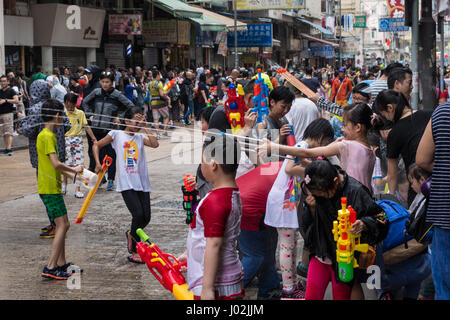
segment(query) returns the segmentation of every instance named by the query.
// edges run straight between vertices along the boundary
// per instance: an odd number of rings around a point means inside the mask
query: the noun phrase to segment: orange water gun
[[[91,202],[93,197],[97,191],[98,188],[108,168],[112,163],[112,158],[106,155],[105,156],[103,160],[102,169],[98,174],[98,179],[96,185],[89,192],[75,221],[75,224],[78,224],[82,222],[86,212]]]
[[[136,245],[137,252],[142,260],[147,266],[149,270],[162,285],[174,295],[177,300],[194,300],[194,295],[192,291],[188,291],[188,286],[185,279],[180,270],[182,266],[186,266],[186,264],[180,264],[178,260],[173,255],[162,252],[156,245],[149,242],[149,237],[145,234],[143,230],[139,228],[136,232],[141,239]]]
[[[286,70],[287,69],[280,68],[276,70],[278,74],[295,87],[309,98],[310,98],[316,95],[316,94],[298,79],[293,75]]]
[[[177,79],[175,78],[171,80],[163,87],[163,91],[165,92],[170,91],[177,82]]]

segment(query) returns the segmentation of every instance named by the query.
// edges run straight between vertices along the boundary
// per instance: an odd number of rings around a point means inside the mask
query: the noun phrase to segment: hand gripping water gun
[[[253,111],[258,112],[257,123],[261,123],[264,115],[269,113],[268,109],[269,99],[268,101],[269,92],[268,87],[264,79],[261,75],[261,69],[257,69],[258,74],[254,86],[254,91],[253,104],[254,106]]]
[[[145,234],[143,230],[139,228],[136,232],[142,240],[136,244],[137,251],[142,261],[145,262],[149,270],[162,285],[174,295],[177,300],[193,300],[194,296],[192,291],[188,291],[188,286],[185,279],[180,270],[183,265],[179,263],[177,259],[173,255],[162,252],[156,245],[149,242],[149,237]],[[168,259],[172,258],[173,262]]]
[[[232,134],[235,134],[241,130],[245,126],[245,122],[244,118],[245,114],[245,105],[243,99],[237,96],[236,89],[236,85],[232,83],[229,85],[228,94],[228,98],[224,105],[225,107],[225,112],[229,123],[230,123],[232,130]]]
[[[106,155],[105,156],[103,160],[102,169],[98,174],[97,177],[97,182],[94,187],[90,190],[76,219],[74,224],[78,224],[82,222],[86,212],[92,200],[92,199],[96,192],[108,168],[112,163],[112,158]]]
[[[286,138],[286,141],[288,146],[296,146],[296,141],[293,128],[293,125],[289,125],[289,126],[291,130],[289,134]],[[299,161],[297,156],[295,159],[295,163],[298,164]]]
[[[176,78],[175,78],[171,80],[163,87],[163,91],[165,92],[170,91],[175,84],[176,84],[177,80]]]
[[[353,278],[353,269],[359,267],[358,263],[354,257],[354,252],[357,251],[365,253],[368,251],[368,244],[360,244],[360,234],[353,234],[350,232],[352,225],[356,220],[356,213],[350,205],[346,209],[347,197],[341,197],[341,203],[342,209],[338,211],[338,221],[333,221],[333,227],[334,241],[337,242],[336,259],[338,263],[339,279],[344,282],[350,282]]]
[[[184,178],[184,184],[181,188],[183,193],[183,208],[186,212],[187,216],[186,220],[186,224],[188,224],[192,223],[194,214],[194,206],[197,202],[198,191],[195,188],[195,183],[190,184],[189,185],[187,180],[191,177],[190,175],[186,175]]]

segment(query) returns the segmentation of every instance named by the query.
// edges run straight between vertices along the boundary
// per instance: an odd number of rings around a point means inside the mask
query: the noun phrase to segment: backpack
[[[388,233],[382,244],[382,251],[385,252],[405,242],[405,236],[408,241],[413,238],[411,235],[405,235],[405,229],[406,231],[405,223],[409,220],[410,212],[399,204],[393,201],[387,200],[379,200],[375,202],[385,211],[386,215],[390,222],[390,225]]]
[[[429,198],[429,193],[431,185],[431,176],[422,184],[421,189],[424,197],[416,207],[405,224],[405,240],[407,235],[413,236],[419,243],[431,243],[433,231],[432,232],[433,224],[426,221],[426,217],[427,209]]]

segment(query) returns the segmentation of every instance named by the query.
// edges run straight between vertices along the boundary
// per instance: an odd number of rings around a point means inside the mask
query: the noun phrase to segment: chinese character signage
[[[405,16],[405,0],[387,0],[387,4],[389,8],[389,17],[392,18],[404,18]]]
[[[382,32],[395,32],[408,31],[409,27],[404,25],[404,18],[380,18],[379,21],[379,31]]]
[[[109,35],[141,35],[142,31],[142,15],[138,14],[110,14],[109,17],[109,26],[108,24]]]
[[[247,30],[243,30],[237,31],[237,47],[272,47],[272,24],[247,24]],[[228,32],[228,38],[227,42],[229,47],[234,47],[235,43],[234,36],[234,31],[230,31],[232,32]]]
[[[237,0],[236,6],[237,10],[257,10],[278,9],[305,9],[305,0]]]
[[[177,43],[177,20],[153,20],[155,21],[148,20],[143,21],[143,30],[142,34],[144,43],[154,43],[158,42],[173,43]]]
[[[353,27],[356,28],[366,28],[366,16],[355,16],[354,23]]]

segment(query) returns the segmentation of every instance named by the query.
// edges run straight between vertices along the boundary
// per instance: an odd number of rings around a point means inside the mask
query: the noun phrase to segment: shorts
[[[152,112],[153,118],[155,122],[158,121],[161,116],[164,118],[165,118],[169,117],[169,110],[168,106],[166,106],[164,107],[158,108],[152,107]]]
[[[0,114],[0,135],[3,136],[8,135],[12,136],[14,132],[14,128],[13,121],[14,118],[13,113],[7,113],[5,114]]]
[[[82,138],[81,136],[69,136],[65,137],[65,149],[66,155],[65,164],[69,166],[73,167],[81,165],[84,165],[84,148]]]
[[[39,195],[45,206],[47,210],[48,216],[53,219],[55,219],[59,217],[61,217],[67,214],[67,210],[64,201],[63,195],[61,194],[39,194]]]

